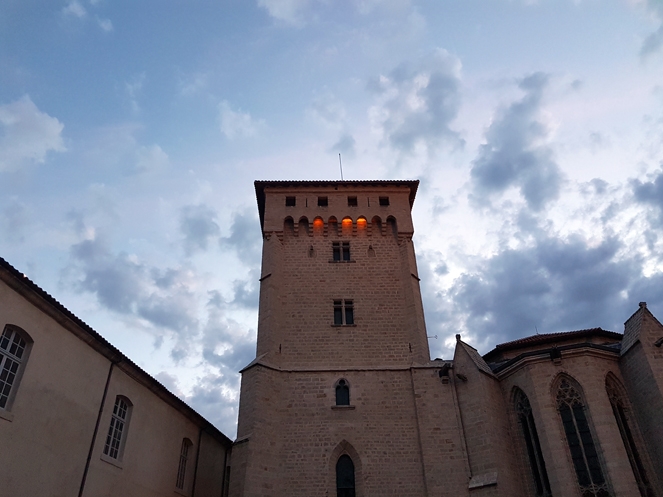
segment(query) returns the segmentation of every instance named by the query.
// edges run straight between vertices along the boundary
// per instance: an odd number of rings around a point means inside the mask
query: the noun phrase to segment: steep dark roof
[[[295,180],[256,180],[254,183],[261,225],[261,229],[264,225],[265,194],[264,191],[266,187],[277,188],[304,187],[359,186],[377,187],[404,186],[410,188],[409,203],[412,208],[420,180],[314,180],[307,181]]]
[[[134,378],[141,382],[154,393],[170,405],[195,422],[208,433],[226,445],[231,445],[232,441],[225,435],[191,407],[171,392],[167,388],[141,368],[105,339],[101,335],[70,311],[61,303],[1,257],[0,258],[0,272],[10,278],[2,277],[5,282],[19,293],[30,300],[30,296],[45,303],[52,312],[51,316],[64,327],[72,331],[72,324],[76,329],[76,334],[98,352],[104,356],[110,361],[134,373]]]
[[[461,340],[457,340],[457,344],[461,346],[465,351],[478,369],[483,372],[492,377],[494,377],[493,371],[475,348],[466,343]]]
[[[488,362],[495,356],[502,352],[533,346],[543,345],[553,343],[562,340],[592,336],[602,337],[617,341],[621,341],[623,337],[621,333],[605,330],[600,328],[595,328],[572,331],[551,333],[534,335],[496,345],[494,349],[484,355],[483,358]]]

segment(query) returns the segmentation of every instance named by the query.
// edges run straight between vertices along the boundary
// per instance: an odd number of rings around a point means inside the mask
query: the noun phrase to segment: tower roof
[[[314,187],[326,188],[327,187],[375,187],[379,188],[388,187],[407,187],[410,191],[409,198],[410,208],[413,205],[420,180],[317,180],[256,180],[254,183],[255,187],[261,225],[262,229],[264,225],[265,195],[265,188],[281,188]]]

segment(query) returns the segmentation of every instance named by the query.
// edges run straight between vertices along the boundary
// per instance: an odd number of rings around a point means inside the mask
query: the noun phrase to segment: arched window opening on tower
[[[337,382],[335,391],[336,405],[339,406],[350,406],[350,395],[349,386],[345,379],[341,379]]]
[[[336,465],[336,477],[337,497],[355,497],[355,476],[354,465],[351,458],[347,454],[343,454],[339,458]]]
[[[334,300],[334,325],[340,326],[345,325],[354,325],[354,309],[352,300]]]
[[[125,446],[132,405],[128,398],[121,396],[117,396],[113,410],[107,437],[103,452],[103,454],[113,459],[121,460]]]
[[[323,231],[324,227],[324,222],[322,218],[318,217],[316,217],[313,222],[313,225],[314,233],[320,233]]]
[[[182,440],[177,476],[176,483],[176,488],[183,490],[185,487],[186,472],[187,468],[187,463],[189,456],[189,452],[190,448],[193,444],[187,437]]]
[[[561,378],[556,393],[556,403],[562,422],[573,464],[576,474],[582,497],[612,497],[609,489],[593,438],[584,402],[579,389],[567,378]]]
[[[634,474],[640,493],[641,497],[655,497],[654,491],[647,475],[645,467],[636,443],[635,434],[631,428],[630,419],[630,411],[628,403],[621,389],[617,379],[609,375],[606,379],[606,391],[610,400],[612,410]]]
[[[352,219],[350,217],[346,217],[342,219],[342,230],[344,234],[350,233],[352,231],[353,223]]]
[[[0,409],[5,410],[9,410],[19,385],[21,377],[28,359],[29,349],[32,341],[27,333],[17,327],[7,325],[4,329],[0,338]]]
[[[552,495],[545,464],[538,436],[530,403],[527,397],[522,390],[517,389],[515,397],[515,408],[525,443],[537,497],[549,497]]]
[[[362,216],[357,219],[357,229],[360,231],[365,232],[367,225],[367,221],[365,217]]]

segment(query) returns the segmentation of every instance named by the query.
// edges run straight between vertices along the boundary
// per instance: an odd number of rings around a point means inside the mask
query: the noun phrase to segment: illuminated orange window
[[[342,226],[343,230],[349,229],[353,228],[352,227],[353,222],[351,218],[347,217],[342,220]]]
[[[320,219],[319,217],[314,219],[313,226],[315,230],[322,230],[324,226],[324,222],[321,217]]]
[[[367,221],[365,218],[361,217],[357,219],[357,228],[361,230],[365,229],[367,225]]]

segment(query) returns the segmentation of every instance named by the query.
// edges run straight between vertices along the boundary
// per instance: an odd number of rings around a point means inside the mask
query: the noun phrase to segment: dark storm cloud
[[[411,153],[418,144],[425,144],[430,153],[444,142],[455,147],[463,145],[463,141],[451,127],[451,123],[456,118],[460,104],[460,63],[456,58],[444,50],[438,49],[430,56],[421,60],[416,64],[402,64],[392,71],[388,77],[370,80],[367,87],[369,91],[373,91],[386,97],[380,110],[380,117],[383,134],[390,145],[403,153]]]
[[[663,167],[650,177],[648,181],[642,181],[638,179],[631,179],[630,184],[635,200],[640,203],[646,205],[651,206],[657,220],[659,227],[663,224]]]
[[[526,93],[522,99],[499,111],[486,133],[486,143],[480,146],[478,157],[474,160],[471,172],[472,190],[472,200],[480,205],[488,204],[491,197],[502,193],[511,188],[517,188],[531,209],[539,211],[549,202],[558,197],[562,179],[562,172],[554,160],[552,149],[541,142],[547,138],[548,131],[545,125],[538,120],[544,91],[548,84],[549,77],[542,73],[537,73],[520,80],[519,87]]]
[[[137,261],[125,254],[113,255],[100,237],[92,240],[86,240],[74,245],[71,250],[74,268],[79,276],[76,282],[78,290],[95,294],[100,304],[110,310],[125,315],[140,317],[146,320],[158,329],[167,329],[179,335],[196,334],[197,320],[194,315],[195,306],[193,295],[188,288],[189,275],[182,269],[167,269],[162,271]]]
[[[454,283],[447,296],[453,304],[455,318],[462,316],[469,333],[476,334],[489,346],[539,332],[563,331],[599,326],[620,331],[619,327],[640,299],[660,299],[661,291],[654,295],[641,295],[644,290],[640,261],[634,258],[621,259],[617,256],[622,244],[614,238],[607,239],[597,246],[591,247],[582,239],[577,237],[566,240],[546,238],[529,248],[519,250],[508,249],[482,261],[477,270],[462,275]]]
[[[187,254],[189,255],[197,250],[207,251],[208,244],[210,239],[219,236],[220,230],[216,220],[216,215],[215,211],[205,205],[198,205],[196,206],[186,206],[182,208],[180,216],[180,229],[184,237],[184,247]]]
[[[235,212],[233,215],[229,236],[220,238],[220,243],[222,248],[229,248],[235,251],[240,261],[252,267],[258,267],[260,263],[262,242],[259,219],[256,212],[252,209],[247,211]]]

